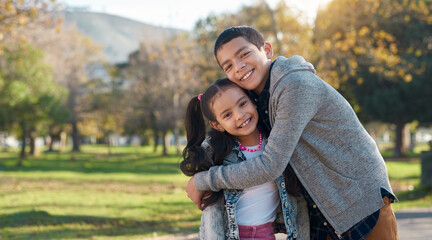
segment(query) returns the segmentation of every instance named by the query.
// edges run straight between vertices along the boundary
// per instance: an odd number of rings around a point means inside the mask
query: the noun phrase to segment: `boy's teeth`
[[[249,73],[245,75],[242,79],[243,80],[250,76],[252,72],[251,70]]]

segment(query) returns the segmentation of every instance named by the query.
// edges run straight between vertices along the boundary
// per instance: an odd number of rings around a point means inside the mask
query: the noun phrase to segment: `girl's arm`
[[[227,228],[227,224],[228,218],[224,204],[224,199],[222,196],[217,202],[212,205],[208,206],[203,212],[201,218],[201,223],[199,231],[199,235],[200,239],[205,240],[225,240],[225,233]]]

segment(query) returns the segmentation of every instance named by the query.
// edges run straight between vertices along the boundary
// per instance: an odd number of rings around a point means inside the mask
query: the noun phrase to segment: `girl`
[[[262,150],[265,143],[257,127],[258,119],[258,114],[255,106],[251,101],[246,92],[234,83],[225,78],[217,81],[208,88],[205,93],[191,99],[188,106],[185,123],[188,143],[183,152],[183,160],[180,165],[182,172],[188,176],[193,176],[196,172],[207,170],[214,165],[223,165],[234,164],[262,154]],[[201,239],[261,239],[266,240],[275,239],[274,232],[282,232],[287,234],[287,239],[309,239],[308,219],[298,218],[296,208],[301,206],[303,211],[307,212],[304,200],[300,202],[286,192],[284,177],[280,176],[276,180],[257,186],[241,190],[225,190],[215,193],[210,193],[204,201],[204,211],[202,215],[199,235]],[[206,126],[203,115],[209,120],[210,130],[208,139],[206,139]]]

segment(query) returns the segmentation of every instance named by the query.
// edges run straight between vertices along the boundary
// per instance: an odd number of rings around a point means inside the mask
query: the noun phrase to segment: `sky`
[[[249,5],[257,0],[219,0],[215,1],[197,0],[89,0],[62,0],[61,2],[70,7],[85,7],[90,11],[106,13],[125,17],[145,23],[165,27],[170,27],[192,31],[197,20],[204,18],[211,13],[219,14],[222,13],[231,13],[235,12],[245,5]],[[324,5],[330,0],[285,0],[286,4],[307,13],[307,21],[312,22],[314,18],[316,11],[320,5]],[[280,0],[266,0],[273,9]]]

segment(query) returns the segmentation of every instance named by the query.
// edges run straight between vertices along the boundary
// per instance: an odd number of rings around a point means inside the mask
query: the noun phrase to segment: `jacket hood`
[[[303,57],[296,55],[289,58],[284,57],[280,56],[274,60],[274,63],[271,72],[271,77],[273,84],[271,85],[277,85],[277,82],[284,77],[289,74],[293,72],[302,71],[309,71],[315,74],[317,72],[316,71],[313,65],[305,60]]]

